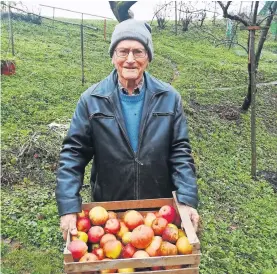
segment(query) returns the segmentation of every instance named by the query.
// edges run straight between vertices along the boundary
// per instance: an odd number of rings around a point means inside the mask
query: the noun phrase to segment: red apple
[[[153,230],[155,235],[157,236],[161,236],[164,230],[167,226],[168,223],[167,220],[161,217],[156,218],[153,222],[151,227]]]
[[[153,222],[156,218],[156,215],[154,213],[150,212],[148,212],[145,217],[144,220],[144,224],[150,227],[151,227],[151,226]]]
[[[158,251],[159,256],[167,256],[176,255],[178,254],[177,247],[173,244],[166,241],[163,241],[161,244],[161,245]]]
[[[143,249],[147,247],[152,241],[154,236],[154,232],[153,232],[152,228],[149,227],[145,225],[141,225],[137,227],[132,231],[131,240],[131,244],[135,247],[139,249]]]
[[[116,240],[110,240],[105,243],[103,248],[105,256],[112,259],[116,259],[120,256],[122,249],[122,243],[120,241]]]
[[[113,211],[108,211],[108,218],[111,219],[117,219],[117,213],[116,213]]]
[[[77,218],[76,225],[78,231],[88,232],[89,228],[90,230],[91,224],[90,219],[86,217],[79,217],[81,218]]]
[[[167,226],[163,232],[162,237],[163,240],[166,241],[167,241],[174,244],[177,242],[178,238],[178,228],[172,227]]]
[[[88,232],[88,241],[91,243],[99,243],[102,237],[105,233],[103,228],[100,226],[92,226]]]
[[[117,234],[117,237],[121,239],[126,232],[129,232],[129,229],[128,228],[123,221],[120,221],[120,229]]]
[[[92,253],[96,255],[98,259],[99,260],[103,260],[105,257],[103,248],[96,248],[94,249],[93,249]]]
[[[130,244],[129,242],[125,247],[124,245],[121,255],[122,258],[132,258],[134,254],[137,250],[137,249]]]
[[[79,262],[90,262],[97,261],[98,259],[96,255],[91,253],[86,253],[85,255],[80,258]]]
[[[123,220],[127,227],[131,230],[132,230],[140,225],[144,224],[144,220],[142,214],[135,210],[129,210],[124,214],[123,219]]]
[[[71,253],[74,260],[78,260],[82,257],[87,253],[88,247],[84,241],[80,240],[75,240],[69,243],[71,244],[68,245],[68,249]]]
[[[72,238],[72,240],[76,240],[78,239],[84,241],[86,244],[88,240],[88,236],[87,233],[86,233],[82,231],[77,231],[77,235],[73,235]]]
[[[174,207],[169,205],[165,205],[161,207],[159,211],[160,216],[164,218],[169,222],[167,223],[171,223],[175,220],[176,216],[176,211]]]
[[[151,257],[158,256],[158,251],[162,242],[162,237],[158,236],[154,236],[154,237],[151,243],[150,244],[145,250],[149,255]]]
[[[94,206],[89,212],[89,218],[91,221],[93,225],[105,225],[105,224],[108,219],[108,213],[105,208],[104,208],[100,206]]]
[[[104,244],[108,241],[112,240],[116,240],[116,239],[115,235],[111,234],[107,234],[103,235],[103,236],[100,241],[100,247],[102,247],[103,249]]]
[[[105,233],[117,234],[119,232],[120,228],[120,223],[118,219],[114,219],[114,218],[112,219],[108,219],[105,225],[104,229]]]
[[[181,226],[181,219],[180,215],[176,213],[176,217],[173,223],[178,227],[180,228]]]

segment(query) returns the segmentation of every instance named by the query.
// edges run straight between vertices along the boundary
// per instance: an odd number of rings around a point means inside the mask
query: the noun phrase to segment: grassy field
[[[219,274],[224,273],[247,273],[272,274],[277,273],[277,229],[277,199],[271,182],[276,181],[277,145],[277,86],[269,85],[258,88],[257,97],[257,168],[260,175],[256,181],[251,179],[250,111],[244,114],[239,113],[239,108],[246,94],[247,84],[247,54],[240,48],[215,47],[213,43],[204,38],[205,29],[201,31],[193,29],[186,33],[175,36],[171,30],[160,31],[154,27],[153,36],[155,51],[154,61],[150,65],[149,70],[154,76],[171,83],[182,94],[190,130],[190,137],[197,168],[200,201],[199,212],[203,221],[203,228],[200,235],[202,256],[201,265],[201,273]],[[2,266],[1,273],[62,273],[63,258],[62,253],[64,245],[59,228],[59,220],[54,196],[56,172],[59,152],[64,134],[80,95],[89,86],[105,77],[113,69],[108,55],[109,37],[114,23],[108,23],[108,40],[104,41],[102,27],[102,22],[91,21],[87,23],[100,28],[96,30],[85,30],[85,83],[82,87],[81,76],[80,33],[79,28],[47,23],[40,26],[21,22],[14,22],[16,61],[16,74],[10,77],[2,76],[1,112],[2,116],[2,147],[1,244]],[[257,76],[258,82],[276,81],[277,69],[276,41],[266,41]],[[12,58],[8,53],[8,22],[2,22],[1,50],[2,58]],[[87,173],[82,191],[83,201],[88,203],[90,189]],[[206,27],[208,31],[219,36],[224,36],[225,24],[214,27]],[[244,44],[246,32],[237,34]],[[50,127],[50,123],[56,123],[64,127]]]

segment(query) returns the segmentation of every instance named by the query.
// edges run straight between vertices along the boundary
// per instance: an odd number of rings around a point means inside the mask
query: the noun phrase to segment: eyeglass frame
[[[148,53],[146,49],[139,48],[137,49],[131,49],[125,48],[121,47],[123,48],[116,48],[114,51],[117,57],[122,58],[127,58],[129,56],[130,52],[132,52],[134,59],[144,58],[149,55],[148,54]],[[123,49],[128,50],[128,54],[125,56],[119,56],[117,50],[120,50],[118,49]],[[134,50],[142,50],[144,52],[144,56],[136,57],[134,53]]]

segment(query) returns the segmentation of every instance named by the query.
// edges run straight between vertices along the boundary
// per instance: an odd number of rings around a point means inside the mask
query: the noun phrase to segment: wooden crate
[[[109,202],[102,202],[83,204],[82,208],[88,210],[97,205],[97,206],[101,205],[107,210],[117,211],[120,218],[120,211],[123,212],[129,209],[134,209],[140,211],[144,215],[148,212],[153,212],[155,211],[164,205],[170,205],[174,206],[182,221],[181,227],[185,232],[189,241],[193,247],[193,254],[187,255],[163,256],[146,258],[140,259],[136,258],[124,259],[115,259],[107,261],[85,262],[74,262],[71,254],[67,248],[70,242],[70,237],[68,237],[65,249],[64,250],[64,269],[65,273],[80,273],[78,274],[99,273],[104,269],[138,268],[143,268],[145,269],[135,273],[146,274],[160,274],[173,273],[180,274],[178,273],[194,274],[199,273],[199,267],[201,254],[200,251],[200,243],[191,222],[190,218],[183,209],[184,205],[178,203],[175,192],[173,192],[173,198],[152,199],[140,200],[117,201]],[[187,268],[164,270],[152,271],[150,270],[152,266],[173,266],[176,265],[182,265]]]

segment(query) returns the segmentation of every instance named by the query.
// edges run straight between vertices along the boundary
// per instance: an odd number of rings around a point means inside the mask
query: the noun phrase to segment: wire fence
[[[101,38],[108,43],[114,26],[116,21],[110,18],[84,13],[78,13],[82,16],[80,20],[76,19],[58,18],[54,16],[54,11],[60,8],[48,6],[46,6],[53,9],[53,15],[51,18],[22,9],[14,6],[2,4],[1,17],[1,72],[4,65],[14,64],[13,60],[19,59],[24,60],[31,59],[35,62],[37,57],[36,52],[26,46],[27,39],[32,39],[45,48],[44,55],[44,62],[57,62],[64,57],[71,58],[71,62],[79,67],[82,84],[84,85],[86,78],[89,73],[92,60],[92,53],[97,42]],[[59,38],[54,44],[61,49],[57,55],[52,54],[57,51],[52,50],[51,46],[47,44],[51,35],[54,39]],[[84,19],[84,15],[89,16],[95,20]],[[71,13],[75,11],[61,9]]]

